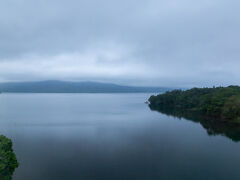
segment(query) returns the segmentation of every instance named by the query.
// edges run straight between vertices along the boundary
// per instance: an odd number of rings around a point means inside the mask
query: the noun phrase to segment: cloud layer
[[[96,0],[81,1],[77,0],[43,0],[39,1],[29,0],[9,0],[0,2],[0,81],[23,81],[52,79],[80,81],[97,81],[114,82],[123,84],[167,86],[206,86],[219,85],[240,84],[240,72],[238,68],[240,64],[240,24],[239,1],[231,0],[205,0],[199,1],[181,0],[152,0],[146,1],[128,0],[104,0],[100,1]]]

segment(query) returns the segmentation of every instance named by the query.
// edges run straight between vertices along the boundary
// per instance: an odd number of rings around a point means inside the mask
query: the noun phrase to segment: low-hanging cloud
[[[151,0],[147,1],[125,0],[100,1],[94,0],[83,1],[71,0],[50,0],[35,1],[31,0],[9,0],[0,2],[0,81],[26,81],[51,79],[81,81],[95,81],[114,82],[124,84],[166,86],[204,86],[238,84],[240,75],[238,68],[240,64],[240,35],[239,8],[240,2],[233,0],[192,1],[188,0],[179,1],[175,0]]]

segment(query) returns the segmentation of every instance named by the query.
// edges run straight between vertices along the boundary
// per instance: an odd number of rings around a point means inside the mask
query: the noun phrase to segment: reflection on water
[[[150,109],[171,116],[179,118],[179,119],[184,118],[191,121],[195,122],[199,122],[202,126],[207,131],[208,135],[213,136],[217,135],[221,135],[227,137],[236,142],[240,141],[240,124],[226,122],[215,120],[217,119],[209,119],[202,117],[198,114],[194,113],[190,113],[185,111],[175,111],[172,109],[158,109],[150,105],[149,104]]]
[[[13,173],[16,167],[18,167],[18,163],[15,155],[12,148],[12,141],[4,136],[2,135],[0,135],[0,179],[3,180],[11,180],[12,178]]]
[[[12,139],[14,152],[20,165],[13,174],[13,180],[129,180],[163,180],[240,180],[240,158],[239,154],[240,144],[222,136],[208,136],[200,124],[185,120],[179,121],[172,117],[156,112],[151,111],[145,103],[151,94],[0,94],[0,133]]]

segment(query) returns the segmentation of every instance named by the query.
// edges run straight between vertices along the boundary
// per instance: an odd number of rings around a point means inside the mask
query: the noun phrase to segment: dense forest
[[[17,168],[18,166],[18,162],[12,148],[12,141],[6,137],[2,135],[0,135],[0,179],[3,180],[11,180],[12,178],[13,173],[16,167]]]
[[[225,121],[229,122],[240,123],[240,86],[229,86],[227,87],[200,88],[193,88],[188,90],[182,91],[184,90],[179,90],[167,91],[166,93],[155,96],[151,96],[149,99],[150,104],[150,108],[155,110],[162,111],[166,112],[170,114],[172,113],[177,114],[182,114],[190,113],[199,115],[206,118],[213,118],[217,120]]]

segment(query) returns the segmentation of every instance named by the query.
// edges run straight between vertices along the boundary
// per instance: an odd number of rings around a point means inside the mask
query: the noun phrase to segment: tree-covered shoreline
[[[16,157],[15,153],[13,152],[12,145],[12,141],[6,137],[2,135],[0,135],[0,179],[3,180],[11,180],[14,171],[18,166],[19,165],[17,160]]]
[[[202,117],[215,119],[219,121],[223,121],[235,123],[240,123],[240,86],[229,86],[227,87],[200,88],[193,88],[185,91],[181,90],[177,90],[169,91],[163,94],[160,94],[156,96],[151,96],[149,99],[150,104],[150,108],[155,110],[168,112],[170,113],[181,114],[192,113]]]

